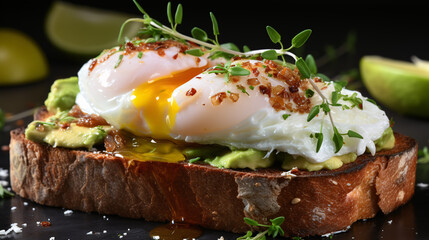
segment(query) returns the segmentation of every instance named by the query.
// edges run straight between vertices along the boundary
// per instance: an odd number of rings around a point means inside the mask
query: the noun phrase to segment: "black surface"
[[[414,5],[408,0],[405,5],[370,4],[333,5],[323,4],[288,4],[279,5],[279,1],[264,1],[256,5],[248,3],[233,4],[234,1],[218,1],[208,4],[200,4],[197,10],[192,10],[193,4],[182,0],[184,7],[184,22],[178,29],[187,34],[194,25],[210,31],[211,27],[208,12],[213,11],[218,19],[221,33],[220,42],[232,41],[241,46],[246,43],[251,49],[274,47],[265,32],[265,25],[271,25],[281,33],[285,46],[293,35],[305,28],[313,28],[313,33],[302,52],[311,53],[318,59],[326,55],[326,48],[337,47],[343,43],[348,33],[353,32],[358,36],[354,51],[324,67],[319,70],[332,76],[345,70],[357,69],[360,56],[372,54],[405,60],[409,60],[410,56],[414,55],[429,60],[429,31],[427,27],[427,19],[426,6]],[[0,200],[0,230],[9,228],[10,223],[27,224],[22,233],[0,236],[0,239],[57,239],[145,239],[149,239],[148,232],[160,223],[152,223],[144,221],[75,211],[71,216],[64,216],[65,209],[42,206],[18,197]],[[87,59],[72,59],[53,48],[44,34],[43,23],[45,15],[52,1],[0,1],[0,27],[9,27],[19,29],[25,32],[38,42],[47,56],[50,66],[50,73],[46,78],[36,83],[10,87],[0,87],[0,108],[9,113],[17,113],[32,107],[41,105],[46,97],[52,82],[56,79],[75,75],[81,66]],[[379,214],[373,219],[355,222],[346,232],[334,235],[332,239],[429,239],[429,187],[418,187],[429,183],[429,165],[418,164],[416,193],[410,202],[388,215]],[[429,121],[401,116],[388,111],[388,116],[393,118],[396,123],[393,129],[416,139],[420,146],[429,145]],[[138,13],[131,1],[98,1],[71,1],[73,2],[133,13]],[[154,17],[165,22],[165,1],[141,1],[145,9]],[[216,239],[223,235],[227,239],[234,239],[240,235],[228,233],[204,230],[204,234],[200,239]],[[9,141],[8,131],[16,126],[8,125],[0,135],[0,145],[7,145]],[[9,168],[8,152],[0,151],[0,168]],[[53,224],[49,227],[41,227],[36,223],[49,220]],[[86,235],[92,231],[93,235]]]

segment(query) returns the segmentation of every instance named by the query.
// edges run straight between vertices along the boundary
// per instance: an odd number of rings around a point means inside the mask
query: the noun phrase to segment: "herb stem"
[[[311,84],[314,89],[322,99],[322,100],[327,102],[328,103],[329,103],[328,99],[324,95],[318,87],[313,80],[314,79],[308,78],[309,83]],[[330,121],[333,127],[334,128],[335,128],[334,121],[330,110],[328,113],[328,114]]]
[[[211,49],[214,51],[220,51],[231,54],[239,56],[250,56],[260,54],[266,51],[272,49],[264,49],[256,50],[245,52],[245,53],[224,48],[219,45],[208,43],[188,36],[180,33],[164,25],[160,25],[153,21],[150,21],[150,24],[155,27],[166,32],[173,36],[186,40]],[[296,61],[298,57],[294,54],[284,49],[275,49],[276,53],[283,55],[287,55],[291,57]],[[129,23],[127,22],[133,21],[144,22],[142,19],[134,18],[130,19],[128,19],[124,24]],[[122,29],[121,27],[121,31],[122,33]]]

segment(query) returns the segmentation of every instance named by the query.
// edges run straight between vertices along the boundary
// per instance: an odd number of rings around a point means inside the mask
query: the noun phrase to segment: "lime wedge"
[[[429,118],[429,69],[425,63],[420,61],[419,64],[385,58],[378,56],[364,56],[360,62],[360,69],[363,82],[371,95],[382,104],[391,109],[399,113],[407,115],[420,117]]]
[[[96,55],[105,49],[111,48],[119,44],[117,40],[122,23],[126,20],[135,16],[127,14],[77,5],[61,1],[55,1],[48,13],[45,24],[47,36],[52,43],[60,49],[75,55],[80,55],[91,56]],[[142,24],[134,23],[127,24],[124,30],[124,36],[130,38],[135,36]]]
[[[48,74],[48,64],[45,56],[38,45],[27,35],[17,30],[11,29],[0,29],[0,85],[12,85],[32,82],[40,80]]]

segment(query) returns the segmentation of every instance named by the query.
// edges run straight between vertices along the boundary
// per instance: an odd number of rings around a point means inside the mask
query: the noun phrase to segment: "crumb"
[[[7,178],[9,176],[8,171],[7,169],[0,168],[0,178]]]
[[[429,186],[429,184],[427,183],[417,183],[416,186],[422,188],[428,188]]]
[[[64,210],[64,215],[67,216],[71,216],[73,213],[73,211],[71,210],[66,210],[65,212]]]
[[[16,233],[20,233],[22,232],[22,228],[18,227],[18,224],[17,223],[13,223],[9,226],[12,226],[7,230],[0,230],[0,236],[5,236],[12,232],[12,231]]]
[[[8,181],[0,180],[0,186],[1,186],[5,187],[9,185]]]
[[[2,145],[1,147],[1,151],[2,151],[6,152],[10,150],[10,149],[9,145]]]

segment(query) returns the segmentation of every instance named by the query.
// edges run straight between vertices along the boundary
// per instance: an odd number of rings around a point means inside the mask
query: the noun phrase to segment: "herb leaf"
[[[185,53],[193,56],[199,57],[205,54],[204,53],[200,48],[193,48],[195,49],[190,49],[185,51]]]
[[[311,121],[311,120],[319,114],[320,109],[320,105],[315,105],[310,111],[307,117],[307,122]]]
[[[202,41],[206,42],[208,39],[207,34],[203,29],[196,27],[194,27],[191,31],[192,36],[196,39]]]
[[[247,217],[244,217],[244,222],[249,225],[254,226],[258,226],[259,224],[257,221]]]
[[[317,139],[316,152],[316,153],[319,152],[320,149],[323,142],[323,134],[321,131],[320,133],[316,133],[314,134]]]
[[[219,35],[219,30],[217,21],[213,13],[211,12],[210,11],[210,16],[212,23],[213,33],[215,36]],[[217,43],[218,45],[218,42]]]
[[[173,21],[171,9],[171,2],[168,2],[167,7],[167,16],[168,20],[171,25],[172,27],[174,23]]]
[[[363,139],[363,137],[358,133],[351,130],[350,129],[347,133],[347,134],[349,137]]]
[[[417,163],[421,163],[421,164],[425,163],[429,163],[429,151],[427,146],[424,146],[423,149],[419,150],[418,153],[418,159]]]
[[[262,58],[269,60],[276,60],[278,57],[278,55],[276,51],[274,50],[266,50],[268,51],[264,51],[261,55]]]
[[[317,67],[316,62],[314,58],[311,54],[308,54],[306,57],[305,62],[306,62],[308,67],[309,67],[311,74],[315,75],[316,73],[317,75]]]
[[[2,199],[6,197],[13,197],[14,195],[13,193],[3,188],[3,187],[0,183],[0,199]]]
[[[270,26],[266,26],[266,30],[270,38],[273,43],[279,43],[281,40],[281,36],[274,28]]]
[[[290,115],[291,117],[291,114],[290,114],[283,114],[282,117],[285,121]]]
[[[310,29],[306,29],[297,34],[292,40],[292,47],[297,48],[301,47],[308,39],[312,32],[312,30]]]
[[[305,96],[308,98],[310,98],[314,95],[314,91],[310,89],[307,89],[305,92]]]
[[[182,23],[183,13],[183,8],[181,4],[179,3],[176,10],[175,17],[175,24],[180,24]]]
[[[301,74],[303,78],[310,78],[311,76],[311,71],[306,62],[301,57],[299,58],[298,58],[295,64]]]
[[[250,74],[250,71],[249,70],[244,68],[240,66],[233,66],[235,67],[230,67],[229,71],[231,76],[246,76]]]
[[[335,148],[335,153],[336,153],[342,148],[343,144],[344,144],[342,135],[339,133],[336,127],[333,127],[334,132],[333,136],[333,140],[336,150]]]

